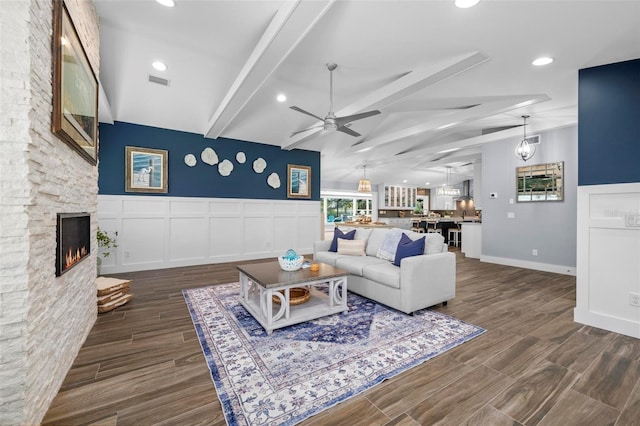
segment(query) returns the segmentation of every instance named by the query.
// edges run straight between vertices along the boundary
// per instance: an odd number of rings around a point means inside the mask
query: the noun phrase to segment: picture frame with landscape
[[[287,174],[288,178],[287,193],[288,198],[304,198],[308,199],[311,198],[311,166],[305,166],[288,164]]]
[[[125,175],[126,183],[125,192],[131,192],[158,193],[168,193],[168,151],[164,150],[126,146],[126,156]]]
[[[98,119],[98,81],[77,32],[64,1],[53,1],[53,34],[52,47],[53,51],[52,60],[53,107],[51,128],[53,133],[77,152],[91,164],[96,164],[98,139],[97,127]]]

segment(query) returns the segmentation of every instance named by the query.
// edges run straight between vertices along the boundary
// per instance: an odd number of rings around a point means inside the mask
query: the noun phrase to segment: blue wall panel
[[[640,59],[579,70],[579,93],[578,156],[579,160],[578,185],[587,185],[640,182]]]
[[[301,150],[284,151],[275,146],[222,138],[216,139],[208,139],[198,134],[189,133],[120,122],[113,125],[100,123],[99,132],[100,138],[99,161],[99,194],[120,195],[135,195],[226,198],[269,199],[287,199],[287,164],[311,166],[312,171],[311,184],[311,200],[320,200],[320,152]],[[125,146],[168,150],[168,194],[125,193]],[[217,165],[211,166],[201,161],[200,154],[207,147],[213,148],[221,161],[227,159],[233,163],[234,168],[231,174],[225,177],[219,174]],[[277,189],[271,188],[267,183],[267,177],[274,171],[280,176],[281,186]],[[267,163],[266,169],[260,174],[253,172],[253,161],[261,156]],[[196,166],[188,168],[183,159],[188,154],[194,154],[198,161]],[[247,162],[240,164],[236,159],[237,152],[245,152]]]

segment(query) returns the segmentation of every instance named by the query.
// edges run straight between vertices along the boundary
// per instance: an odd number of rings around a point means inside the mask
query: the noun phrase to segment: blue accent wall
[[[640,59],[579,70],[578,141],[578,157],[579,161],[578,185],[589,185],[640,182]]]
[[[226,198],[267,199],[287,199],[287,164],[311,166],[311,200],[320,200],[320,152],[297,150],[285,151],[276,146],[223,138],[209,139],[197,134],[120,122],[111,125],[100,123],[99,130],[100,141],[99,156],[99,194]],[[125,193],[125,146],[168,150],[168,194]],[[219,174],[217,165],[211,166],[201,161],[200,154],[207,147],[214,149],[220,161],[227,159],[233,163],[234,169],[228,177]],[[267,184],[267,178],[273,171],[279,175],[281,183],[280,188],[274,189]],[[267,162],[267,168],[259,174],[253,170],[253,161],[261,157]],[[184,157],[188,154],[193,154],[197,160],[196,166],[190,167],[185,164]],[[246,161],[243,165],[235,159],[238,152],[245,152]]]

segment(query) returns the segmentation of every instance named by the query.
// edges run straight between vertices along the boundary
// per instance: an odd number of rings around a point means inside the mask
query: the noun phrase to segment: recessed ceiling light
[[[405,178],[403,181],[403,183],[407,183],[408,182]]]
[[[542,66],[547,65],[553,62],[554,60],[553,58],[549,57],[542,57],[535,59],[532,63],[532,65],[537,66]]]
[[[479,0],[455,0],[455,5],[459,8],[469,8],[474,6],[478,4]]]
[[[164,6],[169,7],[174,7],[175,5],[175,1],[173,0],[156,0],[158,3]]]
[[[425,185],[430,185],[430,182],[425,182]]]
[[[287,98],[284,94],[278,94],[276,99],[277,99],[278,102],[284,102],[288,99]]]
[[[156,61],[152,63],[152,65],[156,70],[161,71],[165,71],[167,70],[167,66],[162,62],[160,61]]]

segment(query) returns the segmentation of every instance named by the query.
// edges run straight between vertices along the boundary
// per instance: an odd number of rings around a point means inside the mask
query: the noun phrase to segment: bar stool
[[[449,228],[448,233],[448,242],[450,246],[452,242],[453,242],[456,247],[458,247],[460,243],[461,238],[461,232],[460,225],[456,223],[456,227]]]
[[[427,224],[427,233],[438,233],[442,235],[442,229],[438,228],[437,227],[437,221],[428,221]],[[432,225],[433,227],[430,226]]]

